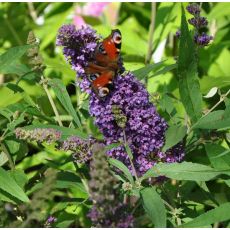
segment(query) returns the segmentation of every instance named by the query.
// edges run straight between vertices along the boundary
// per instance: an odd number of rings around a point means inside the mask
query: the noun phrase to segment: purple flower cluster
[[[200,16],[201,9],[200,8],[198,4],[195,3],[188,5],[186,8],[188,12],[194,16],[193,18],[189,19],[188,20],[189,24],[191,24],[195,29],[194,41],[198,46],[203,47],[208,45],[213,38],[213,36],[208,35],[203,31],[206,30],[207,30],[208,20],[204,17]],[[179,39],[181,35],[181,31],[179,29],[176,33],[176,37]]]
[[[91,91],[90,86],[90,82],[89,82],[85,73],[84,68],[87,66],[88,62],[93,60],[93,54],[98,42],[99,38],[100,38],[92,28],[88,27],[83,27],[79,30],[76,30],[76,27],[73,25],[63,25],[59,30],[57,37],[56,44],[58,46],[63,46],[63,53],[67,60],[71,65],[73,70],[75,70],[77,74],[77,83],[83,91],[90,93]]]
[[[95,144],[95,139],[90,138],[89,140],[84,140],[76,136],[71,136],[63,142],[61,143],[60,148],[61,149],[66,151],[70,151],[73,153],[73,157],[76,162],[80,163],[84,163],[88,162],[91,158],[92,157],[91,146],[94,142]]]
[[[199,16],[201,11],[199,5],[195,3],[188,5],[186,8],[189,13],[195,16]]]
[[[50,128],[37,128],[32,130],[28,130],[20,128],[18,128],[15,130],[15,134],[18,139],[21,139],[29,141],[36,141],[40,143],[45,142],[46,142],[49,144],[50,144],[57,141],[61,138],[61,132],[57,130]]]
[[[128,144],[132,151],[133,156],[133,160],[137,173],[141,175],[158,162],[176,162],[181,160],[185,154],[181,144],[178,152],[178,147],[162,154],[161,149],[164,144],[164,134],[167,128],[167,124],[163,118],[161,118],[153,104],[149,100],[149,95],[144,86],[134,76],[131,72],[125,72],[116,76],[113,83],[114,87],[110,94],[103,99],[99,99],[93,91],[90,95],[90,114],[95,117],[95,123],[103,134],[104,135],[106,144],[121,142]],[[59,31],[58,40],[58,44],[64,46],[64,54],[77,72],[84,81],[85,85],[91,85],[84,73],[84,68],[92,59],[93,48],[88,55],[83,54],[88,46],[87,41],[90,41],[91,47],[96,47],[98,37],[92,29],[84,28],[75,31],[71,25],[62,27]],[[123,144],[107,152],[108,155],[122,161],[131,169],[130,162]],[[121,127],[117,121],[114,112],[114,106],[120,108],[125,117],[125,126]],[[74,37],[73,40],[66,39],[66,31],[68,31],[68,37]],[[77,49],[73,49],[70,47],[77,47]],[[78,59],[83,56],[85,58]],[[87,34],[88,38],[86,36],[86,30]]]
[[[199,17],[195,18],[192,18],[188,20],[189,24],[193,25],[195,28],[199,29],[207,26],[208,24],[208,22],[206,18],[204,17]]]
[[[76,136],[72,136],[63,141],[61,138],[62,133],[60,131],[50,128],[38,128],[31,130],[27,130],[22,128],[18,128],[15,130],[15,134],[18,139],[29,141],[36,141],[40,143],[46,142],[46,143],[50,144],[56,142],[57,144],[56,148],[59,149],[66,151],[71,151],[72,153],[73,159],[78,163],[85,163],[90,161],[92,156],[91,147],[96,141],[97,140],[91,137],[86,140],[80,138]]]
[[[161,159],[161,161],[175,162],[182,159],[183,151],[177,153],[174,159],[170,153],[170,161],[167,155],[168,153],[163,154],[160,149],[164,146],[164,134],[167,128],[167,123],[159,115],[156,111],[156,109],[153,104],[149,100],[149,96],[144,86],[137,80],[135,78],[132,73],[129,72],[122,75],[118,75],[114,82],[114,91],[104,100],[98,99],[95,95],[91,95],[90,102],[90,114],[95,117],[95,122],[104,136],[107,144],[115,143],[120,141],[121,143],[125,138],[132,151],[134,159],[133,159],[136,170],[140,174],[144,173]],[[108,150],[108,155],[122,161],[131,168],[127,154],[125,150],[124,146],[120,146],[109,151]],[[124,129],[120,128],[113,113],[113,105],[119,106],[126,117],[127,121]]]
[[[194,3],[189,5],[186,8],[188,12],[194,16],[194,17],[188,20],[189,23],[194,27],[196,31],[194,37],[194,42],[199,46],[204,47],[202,46],[207,46],[213,38],[213,36],[210,36],[206,34],[203,30],[207,29],[208,22],[206,18],[199,15],[201,11],[199,5],[198,5]]]
[[[49,228],[53,226],[51,225],[57,221],[57,220],[58,219],[52,216],[49,216],[44,225],[45,228]]]
[[[203,32],[201,33],[203,34],[198,35],[200,34],[195,34],[194,36],[194,40],[197,45],[202,46],[207,46],[209,43],[213,38],[213,37],[208,35]]]

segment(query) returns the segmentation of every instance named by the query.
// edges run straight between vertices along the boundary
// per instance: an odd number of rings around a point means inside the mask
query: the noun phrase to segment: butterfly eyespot
[[[103,54],[106,54],[106,52],[102,44],[100,44],[98,48],[99,52]]]
[[[121,42],[121,38],[118,34],[114,39],[115,44],[116,43],[120,43]]]
[[[89,80],[92,81],[96,80],[99,75],[97,74],[90,74],[89,76]]]
[[[109,89],[105,87],[101,87],[99,90],[98,96],[99,95],[101,97],[106,97],[104,96],[108,95],[109,91]]]
[[[112,35],[113,40],[116,44],[120,44],[121,42],[121,38],[122,40],[121,34],[119,30],[114,30],[113,33],[113,37]]]

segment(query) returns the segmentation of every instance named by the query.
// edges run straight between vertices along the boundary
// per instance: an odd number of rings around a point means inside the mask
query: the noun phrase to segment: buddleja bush
[[[95,49],[101,37],[91,26],[78,29],[73,25],[63,25],[57,32],[56,45],[62,47],[65,58],[77,75],[76,85],[84,92],[84,104],[74,108],[66,88],[60,79],[47,79],[44,73],[46,66],[40,54],[38,42],[33,32],[29,33],[27,45],[12,48],[0,56],[0,69],[2,73],[15,73],[11,71],[25,71],[16,83],[5,83],[7,87],[23,97],[21,101],[1,109],[1,163],[0,172],[1,226],[8,227],[167,227],[206,227],[211,225],[224,227],[228,226],[230,204],[228,195],[221,201],[215,198],[209,188],[209,184],[214,184],[229,192],[230,161],[229,154],[229,139],[223,139],[230,125],[230,103],[227,97],[230,91],[223,93],[219,91],[220,99],[212,108],[207,110],[203,105],[198,73],[199,51],[209,44],[213,37],[207,34],[208,22],[206,18],[201,16],[199,5],[193,4],[186,7],[192,18],[187,20],[182,6],[181,28],[175,33],[179,43],[178,57],[176,63],[167,69],[177,68],[177,77],[180,99],[176,98],[184,107],[184,118],[174,119],[175,109],[170,110],[173,95],[167,94],[162,97],[160,103],[166,115],[165,119],[158,111],[146,87],[140,80],[145,78],[160,63],[150,64],[143,68],[132,72],[124,68],[121,55],[119,63],[121,71],[114,79],[114,88],[106,98],[99,99],[91,89],[85,69],[92,60]],[[22,80],[29,80],[39,85],[47,95],[46,104],[56,117],[49,117],[18,83]],[[199,154],[203,151],[207,151],[207,162],[190,161],[192,154]],[[94,132],[90,133],[87,127],[86,111],[94,120]],[[33,171],[26,166],[39,159],[43,164],[36,165]],[[24,55],[27,65],[19,65],[17,60]],[[211,97],[218,90],[214,87],[206,97]],[[195,27],[191,32],[188,28],[188,23]],[[224,109],[216,110],[219,104],[224,105]]]

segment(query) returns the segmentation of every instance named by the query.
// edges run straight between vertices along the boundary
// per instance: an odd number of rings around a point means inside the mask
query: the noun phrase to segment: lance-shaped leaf
[[[142,200],[142,204],[146,212],[154,225],[154,227],[163,228],[167,227],[166,226],[166,210],[163,201],[160,196],[156,191],[154,187],[148,187],[150,188],[145,188],[140,191],[141,196]]]
[[[179,89],[181,100],[184,106],[187,113],[191,119],[193,123],[197,121],[201,116],[202,102],[202,96],[200,91],[200,87],[197,74],[197,62],[195,45],[189,31],[185,15],[184,8],[182,7],[181,29],[181,33],[179,49],[178,68],[178,73]]]
[[[63,84],[61,80],[57,79],[52,79],[49,83],[49,84],[52,88],[54,90],[55,94],[61,103],[62,105],[69,114],[70,115],[73,117],[73,122],[79,127],[77,128],[82,128],[80,120],[77,113],[76,112],[71,102],[71,100],[65,86]]]

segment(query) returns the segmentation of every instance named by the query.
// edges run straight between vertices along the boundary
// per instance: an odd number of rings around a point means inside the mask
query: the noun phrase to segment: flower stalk
[[[145,62],[145,64],[149,64],[153,53],[153,39],[155,27],[156,10],[156,2],[152,2],[151,5],[151,20],[149,30],[149,35],[148,46]],[[145,83],[147,86],[148,82],[148,78],[146,75],[145,79]]]
[[[50,103],[55,115],[57,121],[59,125],[59,126],[63,127],[63,123],[62,122],[59,114],[53,99],[48,89],[47,84],[47,80],[44,80],[46,79],[42,76],[41,75],[41,79],[40,83],[43,87],[43,89],[44,89],[46,93]]]

